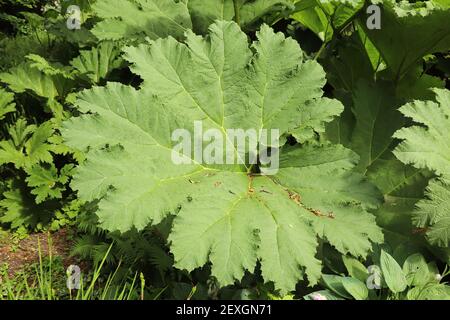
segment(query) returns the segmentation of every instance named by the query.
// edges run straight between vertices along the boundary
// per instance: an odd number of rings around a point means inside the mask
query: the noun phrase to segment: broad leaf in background
[[[353,111],[356,120],[356,124],[352,134],[351,149],[360,155],[361,159],[358,167],[363,173],[386,152],[388,151],[392,143],[392,136],[395,131],[399,129],[404,121],[402,115],[397,109],[398,105],[396,100],[394,91],[391,83],[368,83],[364,81],[360,81],[353,91]]]
[[[335,32],[341,31],[364,6],[364,0],[316,0],[312,1],[308,0],[295,0],[297,11],[292,14],[292,18],[311,30],[324,42],[329,42],[332,38]]]
[[[395,137],[399,139],[403,140],[394,152],[398,159],[405,163],[410,164],[418,168],[423,168],[435,171],[437,175],[450,176],[450,147],[448,143],[450,136],[450,131],[448,130],[450,123],[450,91],[445,89],[435,89],[436,101],[415,101],[404,106],[400,110],[403,114],[422,126],[413,126],[408,128],[404,128],[396,132]]]
[[[293,5],[291,0],[210,0],[206,1],[202,0],[189,0],[187,3],[193,23],[193,30],[198,33],[203,34],[207,33],[209,25],[216,20],[231,20],[238,21],[242,29],[251,29],[260,22],[263,17],[267,17],[274,14],[276,18],[279,13],[293,9]],[[237,11],[237,17],[235,11]]]
[[[375,29],[371,30],[367,29],[364,15],[359,24],[365,28],[365,32],[381,54],[388,67],[393,79],[399,80],[421,59],[428,54],[436,52],[445,51],[450,48],[450,24],[445,22],[450,21],[450,8],[445,8],[432,1],[422,1],[414,3],[409,3],[408,1],[380,0],[372,0],[372,3],[379,4],[382,9],[381,20],[381,29]]]
[[[103,20],[95,25],[91,32],[100,40],[116,40],[123,39],[144,38],[146,35],[152,39],[163,38],[168,36],[172,36],[176,38],[182,38],[185,31],[193,27],[186,4],[183,2],[177,2],[173,0],[139,0],[135,1],[127,0],[97,0],[92,6],[93,11]]]
[[[353,93],[359,83],[363,80],[366,84],[374,80],[375,70],[368,56],[363,42],[357,34],[353,34],[344,42],[336,43],[334,50],[324,58],[324,66],[327,73],[327,77],[335,89],[342,89]]]
[[[339,101],[322,98],[325,73],[315,61],[303,61],[303,54],[296,42],[263,26],[252,46],[254,53],[249,47],[246,36],[234,22],[217,22],[210,27],[209,37],[205,39],[188,32],[185,44],[170,38],[126,49],[126,59],[132,63],[131,69],[144,80],[141,90],[112,83],[105,88],[96,88],[82,93],[77,104],[81,112],[90,113],[66,122],[63,134],[69,146],[87,151],[87,160],[80,167],[72,185],[84,201],[100,200],[97,213],[103,226],[110,230],[126,231],[134,227],[140,230],[150,224],[156,224],[169,214],[181,209],[177,215],[169,239],[178,269],[192,270],[212,261],[212,273],[223,286],[243,277],[245,270],[253,271],[259,260],[265,281],[273,281],[277,289],[284,292],[294,289],[296,283],[306,275],[312,285],[320,278],[320,262],[316,258],[316,233],[342,252],[363,257],[371,248],[371,241],[380,242],[383,236],[366,209],[378,207],[380,201],[378,191],[351,170],[359,159],[354,153],[340,146],[311,144],[315,130],[323,130],[323,125],[343,110]],[[242,165],[211,165],[196,163],[176,166],[171,160],[171,151],[175,143],[171,139],[172,130],[183,128],[193,133],[194,121],[202,120],[204,130],[215,128],[225,133],[228,128],[280,129],[280,134],[292,133],[305,145],[282,148],[278,175],[272,176],[254,175],[247,161]]]
[[[73,79],[72,71],[69,66],[65,66],[59,63],[50,63],[44,58],[38,55],[34,54],[30,54],[25,57],[30,61],[30,67],[34,68],[40,71],[45,75],[54,76],[60,75],[67,79]]]
[[[0,40],[0,70],[4,71],[10,68],[18,65],[23,62],[26,55],[33,54],[44,55],[49,53],[52,37],[47,38],[45,32],[37,29],[36,32],[29,35],[22,35],[20,34],[14,37],[5,37]]]
[[[123,61],[120,56],[120,49],[112,42],[102,42],[97,48],[93,48],[90,50],[82,50],[79,56],[75,58],[71,61],[71,65],[79,71],[83,77],[86,77],[91,82],[95,84],[109,75],[112,70],[118,68],[122,65]]]
[[[425,189],[429,180],[433,175],[425,169],[417,169],[409,165],[406,165],[401,162],[390,152],[381,157],[367,172],[368,179],[380,189],[384,196],[385,204],[374,213],[377,217],[377,223],[384,228],[386,238],[393,247],[400,245],[406,241],[412,246],[415,246],[418,250],[422,245],[420,239],[420,232],[412,225],[411,221],[412,213],[417,202],[423,197]]]
[[[427,234],[431,243],[443,247],[447,247],[449,243],[450,227],[450,213],[448,199],[450,192],[448,180],[450,176],[450,147],[448,143],[450,139],[450,98],[450,91],[443,89],[435,89],[436,101],[415,101],[404,106],[399,110],[406,116],[412,118],[417,125],[396,131],[395,137],[402,140],[399,146],[395,149],[394,153],[403,163],[410,164],[419,169],[426,169],[432,171],[443,178],[437,180],[433,180],[427,190],[428,199],[419,201],[413,220],[418,227],[427,228]]]
[[[32,61],[22,63],[16,67],[10,69],[8,72],[0,73],[0,81],[6,83],[10,89],[18,93],[27,92],[39,97],[46,98],[47,100],[45,111],[49,113],[53,113],[56,118],[60,119],[64,118],[66,114],[58,100],[62,97],[67,94],[74,84],[72,79],[73,75],[69,67],[61,67],[59,70],[56,65],[49,64],[46,60],[39,56],[35,55],[29,55],[28,59]]]
[[[402,80],[398,82],[396,89],[396,93],[398,97],[402,98],[404,103],[413,101],[414,100],[430,100],[434,98],[433,88],[445,88],[445,81],[437,77],[426,74],[422,66],[417,66],[410,69],[405,75]]]
[[[327,288],[339,296],[343,298],[349,299],[353,298],[357,300],[367,300],[369,292],[365,282],[367,280],[360,280],[356,278],[350,277],[345,277],[333,275],[324,274],[322,277],[323,282]]]
[[[423,228],[427,228],[427,235],[430,242],[431,243],[441,247],[448,247],[450,243],[450,180],[446,179],[441,179],[437,180],[432,180],[426,191],[427,198],[420,201],[417,205],[417,209],[413,216],[413,223],[417,226]]]

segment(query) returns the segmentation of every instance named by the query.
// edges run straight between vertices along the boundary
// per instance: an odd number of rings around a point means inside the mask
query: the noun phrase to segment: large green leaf
[[[210,24],[217,20],[232,20],[239,21],[241,27],[245,29],[253,27],[260,19],[269,14],[278,13],[292,6],[292,0],[211,0],[207,1],[201,0],[189,0],[187,2],[193,23],[194,31],[200,33],[206,33]],[[238,14],[236,18],[236,10]]]
[[[448,182],[450,175],[450,147],[448,143],[450,136],[449,128],[450,124],[450,91],[443,89],[435,89],[436,101],[416,101],[403,106],[400,110],[405,116],[409,117],[422,126],[416,125],[396,131],[395,137],[403,140],[394,152],[398,159],[405,163],[410,164],[420,169],[428,169],[443,177],[441,180],[432,180],[427,190],[427,199],[420,201],[417,205],[417,210],[414,214],[413,220],[416,226],[423,228],[430,227],[427,233],[431,243],[445,247],[449,245],[450,223],[450,213],[448,199],[450,192],[450,186]]]
[[[390,240],[391,245],[400,245],[407,239],[412,245],[416,237],[413,235],[416,231],[411,222],[412,213],[416,204],[423,196],[425,188],[432,174],[425,170],[421,169],[417,169],[411,166],[403,164],[391,154],[381,158],[368,170],[367,175],[370,181],[376,185],[382,192],[385,199],[383,206],[376,211],[377,223],[384,228],[390,235],[386,237]]]
[[[395,137],[404,141],[396,148],[394,153],[402,162],[413,165],[418,168],[423,168],[431,170],[435,172],[439,175],[450,175],[450,147],[448,143],[450,136],[450,131],[448,130],[450,123],[450,91],[443,89],[435,89],[437,102],[431,101],[415,101],[404,106],[400,110],[404,115],[411,118],[417,123],[424,126],[413,126],[408,128],[404,128],[396,132]]]
[[[359,175],[351,171],[359,159],[354,153],[338,145],[319,145],[311,142],[315,131],[323,130],[323,125],[343,110],[339,101],[322,98],[325,75],[319,64],[313,61],[303,61],[303,55],[298,44],[264,25],[257,35],[258,40],[249,47],[246,36],[235,22],[218,22],[210,27],[209,37],[202,38],[188,31],[185,44],[169,38],[125,49],[125,58],[132,63],[131,69],[144,80],[141,90],[113,83],[81,93],[77,105],[85,115],[66,121],[63,135],[70,146],[87,152],[87,160],[80,167],[72,185],[82,199],[88,201],[99,199],[98,215],[103,226],[110,230],[126,231],[134,227],[140,230],[150,224],[156,224],[169,214],[178,212],[169,238],[177,267],[192,270],[211,261],[213,274],[223,286],[243,277],[245,270],[253,271],[257,261],[261,262],[262,273],[266,281],[273,281],[279,290],[293,290],[297,281],[306,275],[312,285],[320,278],[320,262],[315,258],[317,235],[328,241],[341,252],[363,257],[371,249],[371,241],[380,242],[383,236],[366,209],[378,207],[380,200],[378,192]],[[204,130],[215,128],[230,142],[227,129],[278,129],[281,136],[292,132],[302,142],[302,146],[282,148],[278,173],[272,176],[261,176],[248,161],[234,165],[207,164],[191,161],[184,165],[175,165],[170,158],[176,142],[171,140],[172,131],[182,128],[194,133],[194,121],[201,121]],[[239,156],[232,148],[233,159]]]
[[[412,3],[405,1],[398,2],[393,0],[372,0],[373,3],[381,4],[381,29],[376,29],[370,30],[366,28],[366,16],[362,15],[360,25],[364,27],[366,33],[381,54],[389,69],[392,75],[396,80],[400,79],[421,59],[428,54],[448,50],[450,47],[450,24],[446,22],[450,20],[450,10],[437,5],[431,1],[423,1]]]
[[[394,91],[391,83],[378,83],[376,84],[360,81],[353,93],[353,110],[356,120],[356,124],[352,135],[351,148],[360,155],[361,159],[359,166],[360,170],[364,172],[386,152],[388,151],[392,143],[392,136],[396,130],[402,126],[403,118],[401,114],[397,109],[397,104]]]
[[[154,39],[171,35],[178,38],[183,36],[184,32],[188,29],[192,27],[191,21],[187,7],[185,3],[172,0],[140,0],[136,1],[126,0],[99,0],[94,3],[92,7],[94,11],[103,21],[96,24],[92,31],[96,37],[102,40],[116,40],[126,38],[134,38],[147,36]]]
[[[427,199],[421,200],[417,205],[417,209],[414,213],[413,218],[413,223],[417,226],[423,228],[427,228],[427,234],[429,241],[433,244],[443,247],[448,247],[450,243],[450,180],[432,180],[427,189]]]

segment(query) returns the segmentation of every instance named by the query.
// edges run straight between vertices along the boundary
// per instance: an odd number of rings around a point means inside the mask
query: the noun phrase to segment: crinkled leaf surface
[[[36,227],[38,223],[45,223],[49,221],[55,211],[58,207],[58,204],[54,202],[47,202],[37,205],[33,196],[30,196],[29,192],[24,183],[19,181],[14,181],[10,183],[9,190],[3,193],[3,197],[0,201],[0,223],[10,223],[13,230],[22,226]]]
[[[405,163],[421,168],[428,169],[443,177],[439,180],[432,180],[427,190],[428,199],[422,200],[417,204],[417,209],[414,214],[413,221],[418,227],[430,227],[427,234],[431,243],[446,247],[449,243],[450,225],[450,215],[448,197],[450,193],[450,186],[448,182],[450,175],[450,130],[450,91],[443,89],[435,89],[436,101],[416,101],[403,106],[400,110],[404,115],[413,119],[418,125],[399,130],[394,136],[404,141],[393,151],[399,160]]]
[[[413,165],[418,168],[425,168],[433,171],[440,175],[450,176],[450,147],[449,143],[450,139],[450,91],[443,89],[435,89],[436,97],[436,102],[432,101],[415,101],[400,108],[400,111],[406,116],[413,119],[418,125],[407,128],[403,128],[395,133],[395,137],[404,141],[394,151],[398,159],[405,163]]]
[[[448,247],[450,243],[450,180],[432,180],[427,189],[427,195],[428,199],[424,199],[418,202],[416,211],[413,216],[413,223],[419,227],[427,228],[427,235],[430,243],[443,247]]]
[[[112,82],[103,88],[94,88],[81,93],[77,105],[85,115],[68,120],[64,125],[63,135],[69,146],[87,151],[87,160],[80,166],[72,184],[84,201],[100,199],[97,213],[103,226],[110,230],[142,229],[150,223],[157,224],[170,212],[175,213],[180,206],[169,238],[177,267],[192,270],[211,261],[212,273],[223,286],[243,277],[245,270],[253,271],[259,260],[265,281],[274,281],[277,288],[283,291],[292,290],[297,282],[306,275],[311,284],[316,283],[321,273],[320,261],[315,258],[317,235],[327,240],[341,252],[361,256],[370,250],[372,241],[382,241],[382,234],[367,209],[376,207],[380,201],[378,192],[359,175],[351,172],[359,156],[339,145],[315,145],[306,141],[343,109],[339,101],[322,98],[325,75],[319,64],[313,61],[303,61],[303,55],[297,43],[264,25],[257,35],[258,39],[250,48],[246,36],[235,23],[218,21],[210,27],[209,37],[203,38],[188,31],[185,44],[169,38],[125,49],[125,58],[132,63],[132,71],[145,80],[139,90]],[[275,176],[255,175],[247,162],[241,165],[208,165],[193,161],[184,165],[175,165],[171,160],[172,149],[177,142],[171,140],[172,131],[181,128],[193,133],[194,121],[201,121],[204,131],[214,128],[226,134],[228,128],[253,129],[279,129],[280,134],[293,133],[305,144],[301,147],[286,147],[281,150],[280,169]]]
[[[58,96],[58,89],[51,76],[49,76],[37,69],[30,66],[30,64],[23,63],[18,66],[11,69],[6,73],[0,73],[0,81],[8,84],[11,89],[19,93],[28,90],[32,91],[39,96],[48,98],[52,99]]]
[[[97,83],[104,78],[114,69],[120,67],[123,61],[119,56],[120,51],[113,42],[102,42],[97,48],[93,48],[90,50],[82,50],[79,56],[75,58],[71,61],[71,65],[75,68],[92,82]]]
[[[249,29],[259,24],[262,18],[271,14],[276,14],[290,9],[294,6],[290,0],[236,0],[236,9],[240,17],[236,17],[235,0],[178,0],[97,0],[93,6],[94,12],[103,20],[95,25],[92,33],[102,40],[108,39],[112,40],[149,37],[155,39],[168,36],[172,36],[178,39],[182,38],[186,30],[193,29],[196,33],[203,34],[207,33],[209,25],[216,20],[238,20],[242,28]]]
[[[178,38],[182,36],[187,29],[192,28],[192,24],[186,4],[182,1],[178,2],[171,0],[140,0],[136,1],[124,0],[99,0],[94,3],[92,7],[94,11],[103,21],[96,24],[92,31],[95,36],[102,40],[117,40],[125,38],[137,38],[147,36],[154,39],[171,35]]]
[[[366,27],[366,15],[362,15],[360,25],[364,27],[366,33],[381,54],[395,78],[399,79],[424,56],[428,54],[448,50],[450,45],[450,9],[436,4],[432,1],[420,1],[416,3],[409,3],[408,1],[380,0],[372,0],[372,3],[382,4],[381,25],[381,29],[368,30]]]
[[[397,109],[397,103],[394,92],[390,83],[369,83],[365,81],[360,81],[353,92],[353,110],[356,120],[356,124],[352,135],[351,148],[360,155],[361,160],[358,166],[363,172],[378,160],[389,148],[392,143],[392,136],[395,131],[401,127],[404,121],[402,115]]]
[[[0,120],[4,119],[5,115],[16,110],[15,107],[14,98],[14,94],[6,91],[4,89],[0,89]]]
[[[206,33],[210,24],[217,20],[236,20],[236,15],[235,11],[234,0],[211,0],[207,1],[201,0],[190,0],[187,2],[192,21],[193,21],[194,31],[201,33]],[[236,4],[239,16],[238,20],[239,20],[241,27],[245,29],[251,27],[260,19],[264,16],[268,14],[280,12],[284,9],[288,9],[292,7],[292,1],[288,0],[237,0]]]
[[[31,193],[36,196],[36,203],[39,204],[48,199],[58,199],[62,198],[62,193],[65,189],[64,184],[68,182],[70,172],[73,168],[73,165],[65,165],[59,173],[53,163],[49,165],[36,165],[30,168],[26,171],[29,176],[26,179],[27,185],[32,188]]]
[[[36,128],[33,125],[27,126],[26,122],[18,121],[14,127],[10,129],[10,134],[13,139],[0,141],[0,165],[10,163],[14,164],[18,168],[28,168],[40,162],[49,163],[53,163],[53,158],[51,153],[53,150],[53,145],[49,143],[49,139],[54,133],[54,129],[53,124],[49,121],[42,124]],[[31,133],[33,134],[29,137]]]
[[[0,81],[6,83],[10,89],[18,93],[30,91],[39,96],[52,100],[67,93],[70,87],[71,81],[64,70],[59,70],[60,74],[50,75],[48,69],[43,69],[43,65],[35,62],[24,62],[15,67],[10,69],[8,72],[0,73]],[[35,58],[39,56],[32,56]],[[55,72],[55,69],[51,71]],[[46,61],[42,58],[43,61]]]

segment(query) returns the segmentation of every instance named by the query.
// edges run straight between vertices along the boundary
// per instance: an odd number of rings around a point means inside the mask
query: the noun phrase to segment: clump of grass
[[[67,281],[69,274],[67,274],[60,257],[54,257],[51,250],[52,244],[50,235],[47,240],[49,249],[47,257],[43,257],[40,243],[38,240],[38,262],[17,273],[12,278],[8,274],[8,265],[0,266],[0,300],[60,300],[64,299],[77,300],[125,300],[144,299],[145,280],[142,273],[140,277],[140,289],[137,281],[138,277],[138,272],[131,277],[118,277],[118,273],[121,267],[120,261],[114,272],[103,276],[102,269],[113,245],[111,245],[100,263],[94,266],[91,271],[85,274],[81,273],[79,278],[78,289],[70,289]]]

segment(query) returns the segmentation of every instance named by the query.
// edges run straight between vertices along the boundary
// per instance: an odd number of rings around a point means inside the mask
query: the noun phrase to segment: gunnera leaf
[[[399,110],[406,116],[412,118],[417,125],[402,129],[396,132],[395,137],[403,140],[395,150],[394,153],[399,160],[420,169],[428,169],[439,175],[439,179],[431,180],[426,193],[427,198],[418,202],[416,210],[413,215],[413,223],[418,227],[425,229],[431,243],[446,248],[450,242],[450,204],[449,200],[450,190],[450,148],[449,143],[450,135],[449,131],[450,123],[450,91],[445,89],[434,89],[436,96],[436,101],[415,101],[404,106]]]
[[[171,0],[140,0],[136,1],[124,0],[99,0],[94,3],[92,7],[95,13],[103,20],[96,24],[92,31],[95,36],[102,40],[117,40],[125,38],[135,38],[143,36],[147,36],[153,39],[169,36],[181,37],[187,29],[192,28],[192,24],[186,4],[182,1],[178,2]]]
[[[248,30],[260,25],[263,18],[269,15],[276,15],[294,8],[291,0],[191,0],[187,1],[165,0],[98,0],[93,5],[93,10],[102,20],[94,26],[92,33],[101,40],[136,39],[147,37],[154,39],[161,37],[173,36],[178,39],[182,38],[186,30],[191,29],[200,34],[207,34],[209,25],[216,20],[232,20],[239,21],[241,27]]]
[[[76,105],[84,115],[65,121],[62,135],[69,146],[86,152],[87,160],[79,167],[71,184],[83,201],[99,200],[97,214],[103,227],[124,232],[134,227],[140,230],[151,224],[155,225],[170,214],[176,214],[169,239],[177,268],[190,270],[211,262],[213,274],[223,286],[242,278],[246,270],[252,272],[259,260],[265,282],[273,281],[280,291],[293,290],[297,282],[307,276],[311,285],[317,283],[321,273],[321,263],[315,256],[318,236],[332,244],[341,252],[363,257],[371,249],[371,242],[382,242],[382,233],[366,209],[378,207],[381,199],[378,191],[352,170],[358,160],[358,155],[339,145],[313,143],[316,133],[344,109],[340,102],[322,97],[326,74],[316,61],[304,61],[298,43],[264,25],[257,34],[257,40],[249,46],[247,38],[235,22],[218,21],[210,26],[208,37],[197,36],[188,30],[184,44],[170,37],[125,49],[125,59],[131,63],[131,69],[144,80],[139,90],[121,84],[111,83],[82,92]],[[238,147],[229,134],[231,128],[246,130],[277,129],[279,136],[294,135],[300,143],[295,147],[281,147],[278,172],[273,175],[262,175],[263,167],[239,156]],[[186,163],[177,165],[171,160],[178,141],[172,139],[173,131],[181,129],[195,137],[196,123],[200,122],[203,130],[217,129],[231,145],[230,153],[236,164],[204,163],[191,154],[182,156]],[[268,144],[260,143],[258,151]]]
[[[367,15],[362,15],[360,19],[360,25],[364,28],[367,35],[381,54],[388,67],[391,74],[396,80],[400,79],[426,55],[438,52],[447,51],[450,47],[450,25],[448,22],[450,18],[450,9],[433,1],[419,1],[412,3],[408,1],[380,0],[372,0],[371,2],[378,5],[382,8],[381,19],[381,29],[368,30],[366,26]]]

